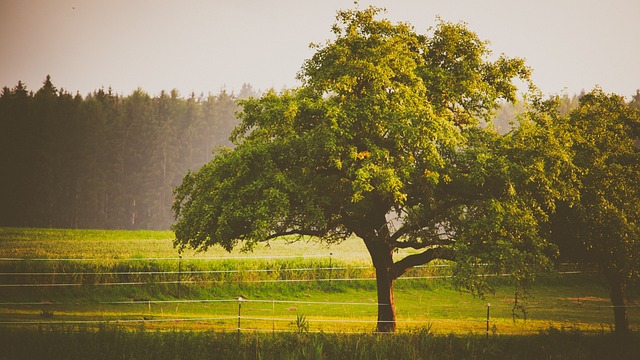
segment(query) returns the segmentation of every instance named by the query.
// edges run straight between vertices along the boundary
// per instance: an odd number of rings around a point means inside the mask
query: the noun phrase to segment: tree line
[[[152,97],[140,88],[127,96],[116,94],[111,90],[99,89],[84,97],[55,87],[48,75],[39,90],[30,92],[22,81],[12,88],[4,87],[0,95],[0,170],[0,226],[121,229],[168,229],[173,222],[171,207],[173,199],[172,189],[178,185],[188,170],[196,170],[211,159],[211,153],[219,147],[233,146],[228,137],[238,123],[235,114],[238,109],[237,101],[259,94],[247,84],[236,94],[221,91],[216,95],[191,95],[185,99],[175,90]],[[499,132],[504,133],[517,123],[516,117],[524,111],[521,102],[516,105],[509,102],[502,104],[492,121]],[[583,94],[559,98],[563,115],[576,106]],[[637,107],[640,102],[640,92],[633,97],[631,105]]]
[[[246,84],[238,95],[222,91],[216,95],[183,97],[175,90],[152,96],[139,89],[127,96],[115,94],[110,90],[97,90],[84,97],[79,94],[73,95],[63,89],[56,89],[48,75],[41,88],[33,93],[21,81],[13,88],[4,87],[0,96],[0,170],[0,226],[123,229],[168,229],[173,221],[171,206],[173,200],[172,189],[179,184],[189,169],[196,169],[208,161],[216,147],[232,145],[227,138],[236,124],[237,99],[255,94],[250,86]]]

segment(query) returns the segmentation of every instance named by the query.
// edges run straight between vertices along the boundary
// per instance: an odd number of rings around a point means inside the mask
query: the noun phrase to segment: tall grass
[[[586,335],[581,333],[552,330],[530,336],[492,336],[487,339],[481,336],[432,335],[427,329],[397,335],[304,333],[244,334],[239,337],[234,332],[196,332],[174,331],[163,332],[125,331],[104,327],[96,331],[70,327],[62,329],[0,329],[0,337],[3,343],[0,359],[152,359],[156,360],[171,359],[264,359],[497,359],[635,359],[640,351],[640,338],[637,334],[626,338],[616,338],[611,335]]]

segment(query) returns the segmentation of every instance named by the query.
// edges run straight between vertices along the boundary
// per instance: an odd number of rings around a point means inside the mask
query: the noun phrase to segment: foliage
[[[354,234],[364,241],[377,272],[380,331],[394,330],[393,281],[413,267],[436,259],[457,260],[460,283],[480,294],[483,290],[476,277],[478,263],[490,263],[489,272],[509,271],[519,283],[533,272],[548,265],[549,246],[539,234],[539,224],[553,208],[557,196],[563,197],[563,168],[568,161],[542,108],[532,110],[529,124],[503,138],[487,128],[478,128],[480,121],[487,121],[501,100],[515,100],[514,77],[529,82],[529,70],[521,59],[500,58],[488,62],[486,44],[463,25],[440,21],[428,36],[419,34],[408,24],[375,19],[381,10],[370,8],[363,10],[340,11],[333,29],[336,39],[314,47],[316,52],[303,66],[299,76],[302,87],[242,102],[241,123],[232,134],[237,148],[222,152],[197,172],[189,173],[175,192],[176,246],[205,249],[216,244],[230,251],[241,242],[246,251],[259,243],[284,235],[317,236],[328,243],[339,242]],[[394,262],[394,251],[413,247],[417,252]]]
[[[565,119],[567,132],[572,136],[573,163],[576,168],[579,201],[563,204],[554,218],[553,235],[565,259],[596,265],[605,278],[611,289],[611,296],[616,316],[616,326],[623,333],[628,327],[624,298],[625,287],[637,284],[640,273],[640,191],[638,180],[640,176],[640,148],[637,143],[640,136],[640,112],[627,104],[621,96],[605,94],[601,89],[597,88],[581,98],[579,107],[571,112]]]
[[[304,314],[297,314],[295,325],[298,333],[308,333],[309,331],[309,322]]]

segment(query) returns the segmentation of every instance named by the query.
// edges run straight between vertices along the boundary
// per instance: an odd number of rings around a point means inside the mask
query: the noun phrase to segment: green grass
[[[328,247],[310,241],[293,243],[283,240],[272,241],[269,246],[259,245],[252,254],[230,253],[215,247],[204,253],[186,252],[179,261],[177,251],[172,248],[172,232],[26,229],[0,228],[0,258],[92,259],[85,261],[66,260],[50,261],[32,260],[0,261],[0,272],[47,272],[53,275],[0,276],[0,284],[41,283],[83,283],[81,287],[0,287],[0,317],[0,321],[67,322],[88,320],[116,324],[116,320],[131,321],[117,325],[130,328],[233,331],[236,327],[238,302],[172,302],[176,300],[232,300],[241,294],[253,300],[242,304],[243,329],[296,331],[296,317],[305,316],[311,332],[368,332],[375,328],[376,305],[376,294],[374,281],[339,281],[338,278],[373,278],[366,250],[360,240],[353,239]],[[409,280],[401,278],[396,283],[395,292],[399,330],[407,333],[428,326],[433,334],[485,334],[487,303],[491,304],[491,334],[533,334],[548,328],[576,329],[591,333],[608,332],[614,320],[607,292],[589,275],[543,276],[532,286],[526,321],[513,318],[513,291],[506,278],[492,280],[497,292],[480,299],[454,289],[445,279]],[[428,267],[414,270],[410,275],[418,276],[447,274],[447,268]],[[629,313],[633,329],[639,328],[640,310],[634,306]],[[177,271],[181,274],[120,274],[124,272]],[[152,282],[144,285],[98,285],[119,282]],[[257,281],[298,280],[284,283],[259,283]],[[196,273],[199,271],[238,271],[226,273]],[[181,284],[160,284],[164,281],[176,281],[179,277]],[[13,302],[34,302],[21,305],[5,304]],[[331,276],[335,281],[317,281]],[[314,271],[295,271],[307,267]],[[302,257],[317,253],[320,257]],[[121,301],[137,303],[114,304]],[[328,268],[347,267],[342,270]]]
[[[174,331],[165,332],[125,331],[108,327],[102,327],[96,331],[79,327],[64,328],[16,329],[0,328],[0,337],[4,342],[0,359],[139,359],[170,360],[183,359],[196,360],[205,359],[399,359],[555,359],[635,359],[640,349],[640,338],[637,334],[624,338],[617,338],[606,334],[590,335],[579,332],[554,329],[533,335],[521,336],[476,336],[434,335],[427,329],[395,335],[305,333],[243,334],[239,336],[234,333]]]
[[[141,258],[176,258],[181,255],[173,246],[174,234],[169,231],[140,231],[94,230],[35,229],[13,228],[0,228],[0,258],[79,258],[118,259]],[[296,242],[294,246],[286,240],[278,240],[265,244],[258,244],[252,253],[243,253],[238,249],[230,253],[219,247],[213,247],[204,252],[186,249],[182,255],[185,258],[225,258],[269,256],[273,257],[292,256],[303,256],[312,254],[329,258],[331,253],[333,258],[353,262],[371,263],[364,244],[356,237],[341,243],[328,246],[311,239],[306,239]]]

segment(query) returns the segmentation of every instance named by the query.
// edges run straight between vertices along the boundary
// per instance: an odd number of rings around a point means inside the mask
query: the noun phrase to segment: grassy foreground
[[[172,359],[265,359],[499,359],[636,359],[640,349],[640,338],[637,334],[624,338],[616,338],[609,334],[592,335],[556,330],[550,330],[540,334],[523,336],[491,336],[487,338],[480,336],[431,335],[428,330],[392,335],[361,334],[357,335],[320,333],[316,334],[299,333],[275,334],[244,334],[240,336],[232,333],[175,331],[169,332],[126,331],[104,328],[94,331],[73,328],[49,330],[45,329],[0,329],[0,338],[4,344],[0,359],[151,359],[155,360]]]

